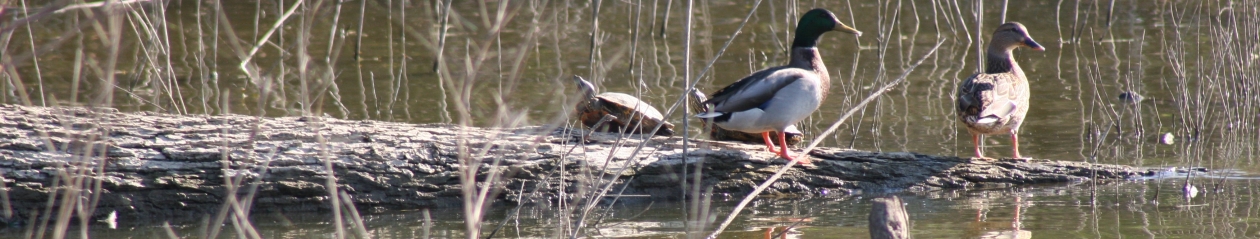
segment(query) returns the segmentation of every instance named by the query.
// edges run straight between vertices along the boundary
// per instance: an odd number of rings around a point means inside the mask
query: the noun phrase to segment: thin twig
[[[239,66],[243,72],[250,76],[251,79],[255,79],[260,77],[246,67],[251,63],[252,59],[262,47],[268,43],[271,36],[275,31],[279,30],[287,19],[294,14],[299,6],[303,5],[304,0],[297,0],[280,18],[276,20],[271,29],[266,32],[261,39],[258,39],[258,43],[252,48],[248,52],[241,60],[241,62]]]
[[[682,163],[680,164],[682,175],[679,181],[682,192],[681,198],[683,202],[684,212],[684,234],[691,238],[692,230],[690,221],[698,221],[699,217],[697,213],[699,209],[698,198],[700,181],[700,175],[702,170],[704,159],[703,157],[699,158],[696,167],[696,172],[692,173],[693,179],[693,187],[691,197],[691,203],[687,203],[688,177],[687,163],[689,147],[688,146],[689,140],[682,140]],[[693,88],[691,74],[691,61],[692,53],[691,47],[693,20],[693,15],[694,0],[687,0],[684,16],[683,47],[683,73],[684,85],[689,87],[684,89],[684,92],[690,92]],[[684,133],[684,139],[687,139],[686,135],[689,131],[690,121],[685,121],[681,128]],[[684,109],[682,112],[684,120],[689,118],[689,104],[683,104]],[[682,96],[685,103],[690,94],[684,93]]]
[[[438,72],[440,64],[444,61],[443,57],[445,48],[449,21],[450,8],[453,0],[442,1],[441,23],[439,25],[438,45],[436,50],[434,63],[432,68],[434,72]]]

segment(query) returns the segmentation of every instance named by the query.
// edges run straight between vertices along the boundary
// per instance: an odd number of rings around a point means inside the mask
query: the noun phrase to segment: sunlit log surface
[[[413,124],[304,117],[261,118],[241,115],[195,116],[152,113],[121,113],[113,109],[53,108],[0,105],[0,171],[13,215],[2,221],[17,222],[47,208],[51,191],[82,193],[85,202],[96,200],[94,215],[99,218],[116,211],[119,219],[201,218],[224,206],[229,190],[225,179],[230,177],[244,184],[236,187],[237,202],[252,202],[252,212],[293,212],[330,210],[325,160],[331,160],[339,190],[349,195],[360,210],[412,209],[460,206],[459,158],[482,162],[478,180],[483,182],[492,171],[504,173],[494,184],[500,203],[544,203],[590,195],[602,187],[600,179],[616,179],[609,195],[615,195],[625,186],[624,194],[641,200],[678,199],[684,159],[681,137],[654,137],[635,155],[642,136],[596,133],[583,140],[586,131],[535,126],[509,129],[461,127],[441,124]],[[1024,184],[1076,182],[1098,179],[1129,179],[1151,174],[1149,170],[1126,166],[1050,160],[988,162],[955,157],[898,152],[881,153],[835,148],[820,148],[811,152],[813,166],[796,166],[765,192],[775,196],[809,196],[895,190],[930,190],[944,188],[1001,187]],[[785,163],[759,145],[693,140],[686,158],[689,166],[703,161],[703,184],[720,194],[742,195],[764,181]]]

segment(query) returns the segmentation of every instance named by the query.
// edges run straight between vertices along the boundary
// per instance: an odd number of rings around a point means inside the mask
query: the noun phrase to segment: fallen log
[[[504,173],[492,186],[499,190],[497,201],[510,204],[563,199],[596,189],[598,180],[612,180],[616,185],[610,194],[643,195],[663,199],[678,199],[683,165],[694,167],[703,160],[703,185],[717,193],[742,196],[786,163],[758,145],[690,139],[685,156],[682,138],[595,133],[560,127],[482,128],[440,124],[411,124],[364,120],[360,121],[313,117],[280,117],[176,115],[146,112],[123,113],[107,108],[55,108],[0,105],[0,175],[4,179],[5,208],[13,210],[2,221],[22,221],[49,207],[50,195],[71,193],[70,181],[96,198],[91,199],[94,217],[104,217],[114,211],[120,219],[159,219],[200,217],[219,210],[231,191],[240,198],[252,194],[252,212],[302,212],[330,210],[326,163],[332,165],[338,190],[349,195],[358,209],[379,210],[457,207],[462,204],[458,170],[461,158],[483,163],[477,176],[482,182],[491,171]],[[1021,184],[1078,182],[1092,179],[1125,179],[1151,174],[1147,170],[1126,166],[1050,160],[1004,161],[990,162],[954,157],[901,152],[878,153],[846,149],[822,148],[810,152],[814,166],[797,166],[767,190],[767,194],[804,196],[875,191],[1008,186]],[[228,178],[241,184],[228,188]],[[634,153],[641,142],[647,144],[639,153]],[[489,167],[496,160],[502,167]]]

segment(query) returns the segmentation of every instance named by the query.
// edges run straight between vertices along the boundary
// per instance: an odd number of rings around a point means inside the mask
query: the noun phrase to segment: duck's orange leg
[[[789,153],[790,152],[787,147],[786,138],[786,134],[782,132],[778,132],[777,134],[781,148],[780,156],[786,159],[791,160],[797,160],[790,156]],[[807,155],[799,160],[800,164],[807,165],[812,163]]]
[[[779,152],[775,151],[775,148],[772,142],[772,140],[770,136],[770,132],[764,132],[762,133],[763,139],[767,147],[767,152],[778,154]]]
[[[1012,130],[1010,132],[1012,142],[1013,158],[1017,159],[1021,159],[1023,158],[1019,152],[1018,147],[1019,149],[1018,138],[1016,131]]]
[[[982,153],[980,146],[979,140],[980,136],[979,134],[972,134],[973,138],[973,144],[975,151],[976,157],[981,159],[985,158]]]

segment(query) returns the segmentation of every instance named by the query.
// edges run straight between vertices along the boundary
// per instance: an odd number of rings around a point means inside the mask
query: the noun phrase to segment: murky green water
[[[474,125],[566,124],[575,91],[568,78],[576,73],[594,81],[602,90],[631,93],[667,111],[684,89],[683,1],[601,1],[597,39],[592,47],[593,4],[583,1],[454,1],[440,74],[434,71],[441,15],[431,1],[373,1],[300,6],[275,32],[269,29],[294,2],[224,1],[220,7],[204,1],[171,1],[168,6],[139,5],[123,17],[118,66],[107,70],[108,48],[90,26],[59,46],[21,63],[16,70],[27,97],[12,83],[2,85],[2,102],[42,105],[99,105],[104,91],[112,92],[112,106],[126,110],[200,114],[325,115],[330,117],[423,123],[468,121]],[[1047,51],[1017,51],[1017,60],[1032,80],[1032,108],[1021,134],[1021,151],[1029,157],[1153,166],[1197,166],[1254,171],[1260,120],[1256,34],[1259,19],[1254,2],[1208,1],[1185,3],[1131,0],[1127,1],[1011,1],[1005,18],[1023,23]],[[763,1],[746,26],[695,87],[710,93],[757,69],[783,64],[797,14],[816,6],[830,9],[866,35],[826,34],[820,48],[833,77],[832,93],[817,114],[801,124],[809,140],[824,140],[822,146],[970,156],[970,137],[954,122],[952,96],[956,83],[977,70],[977,43],[999,24],[1001,1],[984,1],[981,27],[977,28],[974,1],[783,1]],[[1020,230],[1051,237],[1254,237],[1251,180],[1229,180],[1223,191],[1180,202],[1168,180],[1099,186],[1096,206],[1090,206],[1089,187],[1078,185],[903,195],[915,220],[916,237],[976,237],[1012,230],[1011,217],[1016,208],[1022,209]],[[762,201],[730,237],[760,237],[760,230],[802,218],[811,220],[789,235],[824,238],[841,232],[862,238],[868,194],[852,198]],[[695,6],[691,72],[695,76],[712,61],[752,7],[750,1],[698,1]],[[32,26],[33,44],[25,27],[17,28],[5,50],[20,55],[60,37],[69,29],[88,22],[81,14],[57,13]],[[658,203],[610,232],[619,235],[678,235],[677,205]],[[894,89],[828,136],[816,135],[872,91],[902,74],[941,38],[945,44]],[[418,213],[369,216],[376,235],[402,238],[416,236],[421,226],[395,222],[416,220]],[[264,225],[277,237],[327,236],[324,221],[290,221]],[[541,212],[505,227],[504,236],[556,235]],[[460,231],[455,218],[438,218],[432,235],[455,237]],[[997,136],[986,141],[988,155],[1009,156],[1009,139]],[[619,221],[646,209],[641,204],[613,207]],[[1118,99],[1127,90],[1146,96],[1136,104]],[[81,81],[75,81],[76,51],[83,50]],[[1159,144],[1156,139],[1166,133],[1176,136],[1175,144]],[[268,31],[273,36],[252,55],[248,54]],[[244,58],[251,59],[252,78],[239,66]],[[677,111],[668,118],[680,126],[687,120]],[[108,74],[118,78],[112,87],[101,81]],[[126,235],[130,232],[103,230],[98,235]],[[489,218],[503,218],[505,212],[497,209]],[[976,221],[976,207],[984,208],[981,221]],[[730,207],[733,202],[716,202],[715,208]],[[501,15],[504,25],[492,32]]]

